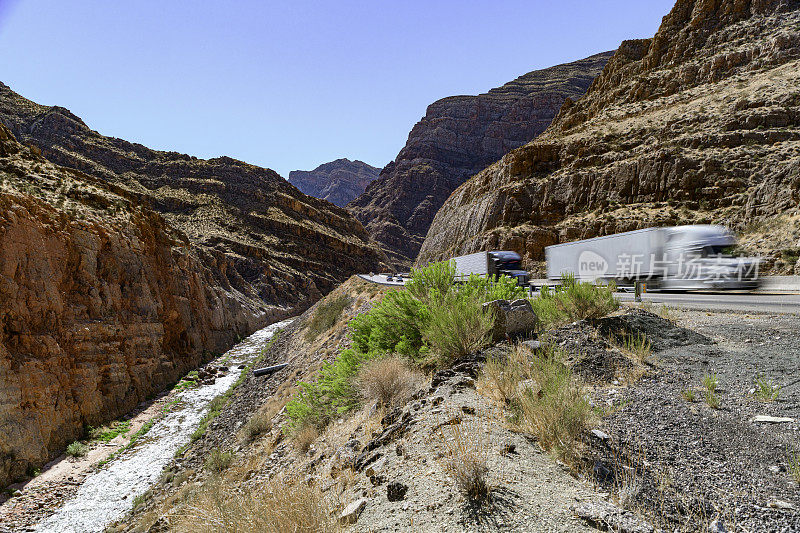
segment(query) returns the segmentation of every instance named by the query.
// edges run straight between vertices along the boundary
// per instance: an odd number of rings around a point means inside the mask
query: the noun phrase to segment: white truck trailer
[[[513,251],[484,251],[462,256],[456,257],[451,260],[455,265],[457,281],[464,281],[472,274],[480,276],[486,276],[497,277],[501,275],[506,275],[516,279],[521,286],[527,283],[528,272],[521,269],[521,256]]]
[[[736,237],[724,227],[715,225],[692,225],[686,226],[645,229],[545,247],[548,278],[557,282],[570,272],[579,280],[607,282],[613,281],[622,287],[633,286],[636,282],[645,281],[648,289],[675,290],[723,290],[727,289],[748,290],[759,287],[758,270],[759,258],[734,257],[731,252],[736,243]]]

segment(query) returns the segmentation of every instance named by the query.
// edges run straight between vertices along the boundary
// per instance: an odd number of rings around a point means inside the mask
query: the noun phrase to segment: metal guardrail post
[[[637,302],[641,302],[642,300],[642,294],[644,291],[645,286],[644,282],[638,281],[636,281],[635,284],[634,288],[635,294],[635,301]]]

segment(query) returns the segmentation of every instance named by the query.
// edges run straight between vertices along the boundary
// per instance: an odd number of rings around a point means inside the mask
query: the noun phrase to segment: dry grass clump
[[[234,457],[232,451],[223,451],[219,449],[214,449],[210,454],[204,463],[204,468],[213,473],[222,473],[229,467],[232,462]]]
[[[272,429],[272,425],[271,418],[268,413],[262,410],[259,410],[250,417],[241,429],[242,439],[246,442],[252,442],[262,435],[268,432]]]
[[[293,433],[293,441],[297,450],[301,453],[307,453],[311,446],[317,439],[319,436],[319,430],[316,426],[309,424],[303,426]]]
[[[312,341],[322,333],[330,329],[339,319],[344,311],[351,302],[351,298],[345,295],[340,295],[333,297],[329,297],[323,300],[319,303],[310,320],[305,335],[307,341]]]
[[[423,382],[424,378],[423,374],[415,369],[404,359],[398,356],[390,356],[366,362],[361,368],[356,379],[357,386],[364,399],[368,402],[377,401],[381,406],[390,407],[404,404],[417,390]]]
[[[577,459],[580,436],[587,429],[594,416],[589,401],[584,394],[581,384],[563,360],[563,354],[549,345],[533,353],[521,345],[516,345],[504,359],[488,360],[478,384],[480,390],[509,412],[508,420],[515,428],[535,435],[541,446],[562,460],[569,461]]]
[[[795,452],[790,454],[788,458],[788,470],[793,479],[798,483],[800,483],[800,453]]]
[[[263,484],[236,489],[219,482],[210,482],[195,494],[181,514],[174,516],[170,521],[174,531],[190,533],[327,533],[341,530],[333,514],[334,508],[317,489],[301,484],[288,483],[281,479],[275,479]]]
[[[450,424],[441,429],[442,434],[447,454],[443,464],[444,469],[453,480],[457,488],[465,497],[469,503],[479,505],[488,501],[492,491],[495,487],[491,479],[490,462],[491,448],[488,437],[489,433],[488,428],[483,428],[474,420]]]

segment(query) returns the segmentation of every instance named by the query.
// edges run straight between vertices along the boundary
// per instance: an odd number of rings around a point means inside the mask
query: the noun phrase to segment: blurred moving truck
[[[735,256],[736,238],[726,227],[715,225],[691,225],[685,226],[645,229],[545,247],[548,278],[555,281],[563,279],[565,275],[573,274],[577,280],[607,282],[614,281],[621,288],[631,287],[637,282],[646,282],[647,290],[752,290],[759,286],[758,268],[760,260],[756,258],[740,257]]]
[[[455,281],[465,281],[471,274],[497,278],[502,274],[516,279],[519,285],[527,285],[528,273],[521,268],[521,256],[514,251],[485,251],[457,257],[450,259],[455,265],[456,272]]]

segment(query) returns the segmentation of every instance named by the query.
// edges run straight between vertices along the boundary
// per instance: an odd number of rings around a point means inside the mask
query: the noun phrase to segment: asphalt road
[[[771,313],[783,313],[800,314],[800,294],[729,293],[704,293],[699,292],[673,293],[646,293],[642,295],[642,300],[651,302],[656,305],[666,304],[667,306],[694,309],[736,311]],[[634,302],[634,295],[630,293],[618,293],[619,298],[624,302]]]

